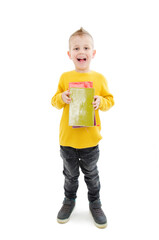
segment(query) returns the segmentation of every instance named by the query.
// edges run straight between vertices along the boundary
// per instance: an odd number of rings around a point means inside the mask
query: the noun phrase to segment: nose
[[[85,53],[85,49],[81,48],[80,47],[80,51],[81,55],[83,53]]]

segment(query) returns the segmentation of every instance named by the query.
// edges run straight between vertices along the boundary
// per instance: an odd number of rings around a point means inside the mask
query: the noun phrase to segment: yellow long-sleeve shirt
[[[59,82],[57,91],[55,95],[51,98],[51,104],[58,109],[62,109],[63,107],[63,112],[60,124],[60,128],[59,139],[60,145],[67,146],[80,149],[85,148],[96,146],[102,138],[100,133],[101,129],[101,123],[99,115],[99,110],[95,111],[96,122],[97,126],[91,127],[76,128],[72,128],[69,124],[69,104],[64,103],[62,99],[62,93],[67,90],[68,90],[69,86],[69,82],[80,82],[93,81],[93,88],[95,88],[95,95],[98,95],[100,98],[100,102],[99,109],[103,111],[109,110],[114,104],[113,95],[109,93],[107,82],[105,78],[102,74],[92,71],[86,73],[82,73],[74,71],[69,71],[71,72],[66,72],[62,74]]]

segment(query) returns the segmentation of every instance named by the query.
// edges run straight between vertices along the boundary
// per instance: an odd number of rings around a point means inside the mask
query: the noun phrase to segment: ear
[[[69,51],[68,50],[67,54],[71,60],[71,55]]]
[[[92,58],[94,58],[96,54],[96,50],[93,50]]]

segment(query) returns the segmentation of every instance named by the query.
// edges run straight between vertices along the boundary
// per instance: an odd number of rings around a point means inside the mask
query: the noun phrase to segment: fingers
[[[94,96],[94,102],[92,103],[95,110],[97,110],[98,109],[100,104],[100,100],[99,96]]]
[[[97,100],[99,97],[98,96],[94,96],[94,100]]]
[[[62,93],[62,98],[65,103],[68,104],[71,102],[71,98],[69,97],[70,93],[69,90],[66,91]]]
[[[66,102],[68,105],[71,101],[71,98],[70,98],[66,96]]]
[[[70,91],[68,89],[66,92],[65,90],[65,93],[68,97],[70,95]]]
[[[97,110],[99,108],[99,104],[95,104],[94,106],[94,110]]]
[[[70,91],[68,89],[66,92],[66,100],[68,105],[71,101],[71,98],[69,97],[70,93]]]

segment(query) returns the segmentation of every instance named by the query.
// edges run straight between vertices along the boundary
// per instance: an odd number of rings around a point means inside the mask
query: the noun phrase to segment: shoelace
[[[95,213],[99,215],[99,216],[103,216],[104,214],[101,208],[94,208]]]
[[[71,206],[69,205],[64,204],[62,207],[62,210],[66,211],[66,212],[70,210]]]

